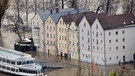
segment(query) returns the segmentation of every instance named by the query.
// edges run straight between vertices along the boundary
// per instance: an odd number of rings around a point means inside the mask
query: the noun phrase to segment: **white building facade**
[[[45,46],[44,38],[45,40],[44,35],[45,31],[44,30],[44,22],[50,14],[50,12],[48,11],[40,11],[40,12],[36,14],[33,18],[31,22],[33,23],[31,23],[32,25],[32,37],[35,45],[37,49],[37,51],[44,52],[45,49],[44,44]]]
[[[89,62],[91,61],[90,57],[91,59],[91,40],[90,35],[91,31],[90,33],[91,29],[90,31],[90,25],[86,19],[85,16],[81,21],[78,27],[79,29],[79,45],[80,57],[81,62],[82,61]]]
[[[131,61],[135,59],[135,46],[134,48],[135,42],[134,40],[135,38],[134,34],[135,30],[135,16],[133,15],[128,14],[128,15],[123,14],[123,15],[114,16],[110,17],[99,18],[95,20],[93,24],[91,30],[92,28],[92,59],[96,64],[105,65],[105,64],[108,65],[118,64],[120,62],[127,62]],[[110,21],[106,19],[111,19],[111,21]]]

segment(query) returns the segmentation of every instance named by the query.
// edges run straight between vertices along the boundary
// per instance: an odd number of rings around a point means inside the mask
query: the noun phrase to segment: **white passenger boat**
[[[0,47],[0,71],[3,72],[15,75],[26,76],[43,76],[42,67],[42,66],[36,63],[35,64],[35,60],[34,57],[33,59],[31,55],[24,53],[9,49],[7,49]]]

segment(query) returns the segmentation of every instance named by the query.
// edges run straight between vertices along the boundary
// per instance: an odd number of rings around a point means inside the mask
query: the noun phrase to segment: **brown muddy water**
[[[44,73],[48,75],[46,76],[105,76],[104,73],[104,66],[99,65],[95,65],[94,69],[93,70],[90,63],[75,61],[77,60],[69,60],[65,58],[58,57],[51,55],[48,56],[47,54],[36,52],[26,52],[32,55],[34,57],[38,59],[41,59],[41,61],[44,61],[52,63],[56,60],[58,60],[64,64],[69,66],[59,69],[54,69],[48,70],[45,72]],[[129,69],[133,69],[129,71],[129,70],[124,71],[122,70],[121,69],[119,65],[107,66],[106,69],[106,76],[135,76],[134,66],[133,64],[129,64],[125,66]],[[11,76],[11,75],[0,73],[0,76]],[[117,75],[111,75],[111,73],[115,73]]]

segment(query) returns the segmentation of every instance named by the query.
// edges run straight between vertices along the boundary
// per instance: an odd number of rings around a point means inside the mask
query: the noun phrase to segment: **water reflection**
[[[44,53],[36,52],[28,51],[30,52],[25,52],[30,54],[34,57],[43,60],[41,61],[52,62],[58,60],[57,64],[58,62],[59,64],[59,60],[60,61],[66,64],[66,65],[69,64],[69,66],[65,68],[59,69],[54,69],[44,72],[49,76],[104,76],[103,73],[104,75],[104,70],[103,72],[104,66],[99,65],[95,65],[94,69],[92,68],[92,64],[84,62],[80,62],[78,61],[65,58],[63,58],[51,55],[48,56],[48,55]],[[135,76],[135,71],[124,71],[120,69],[119,65],[114,65],[112,66],[108,66],[106,67],[107,71],[106,72],[107,76],[110,76],[110,74],[115,74],[117,76]],[[134,69],[133,65],[135,64],[129,64],[124,67],[131,69]],[[0,74],[0,76],[8,76],[10,75]],[[72,66],[75,65],[77,66]]]
[[[49,55],[43,53],[37,52],[26,52],[33,55],[32,56],[36,58],[40,58],[42,59],[43,57],[43,60],[48,61],[61,60],[61,61],[69,64],[78,65],[76,66],[71,66],[66,68],[51,70],[46,72],[48,76],[104,76],[104,66],[99,65],[95,65],[94,69],[93,67],[92,69],[92,64],[84,62],[81,62],[74,60],[63,58],[51,55],[47,56]],[[135,72],[126,72],[121,70],[119,65],[114,65],[110,66],[107,66],[106,69],[107,69],[106,72],[107,76],[110,76],[111,73],[116,75],[117,76],[134,76],[135,74]],[[129,64],[125,66],[129,68],[131,69],[132,68],[133,70],[134,66],[133,68],[133,64]]]

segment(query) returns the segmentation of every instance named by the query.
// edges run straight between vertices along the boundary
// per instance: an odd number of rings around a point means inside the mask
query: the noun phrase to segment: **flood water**
[[[106,74],[106,76],[110,76],[111,73],[115,73],[116,75],[117,76],[135,76],[135,71],[132,70],[133,71],[123,71],[121,70],[119,65],[108,66],[106,67],[106,71],[104,71],[104,66],[99,65],[95,65],[95,66],[96,67],[92,68],[90,63],[75,61],[77,60],[71,60],[64,58],[54,56],[50,55],[48,56],[47,54],[36,52],[26,52],[32,55],[34,57],[43,60],[41,61],[46,61],[50,62],[56,60],[60,60],[62,62],[66,63],[67,66],[69,63],[69,66],[61,69],[52,69],[45,72],[46,75],[47,73],[47,76],[105,76],[105,72]],[[131,69],[131,68],[134,69],[133,66],[133,64],[129,64],[126,66]],[[11,75],[0,73],[0,76],[11,76]],[[72,66],[72,65],[76,65],[77,66]]]

